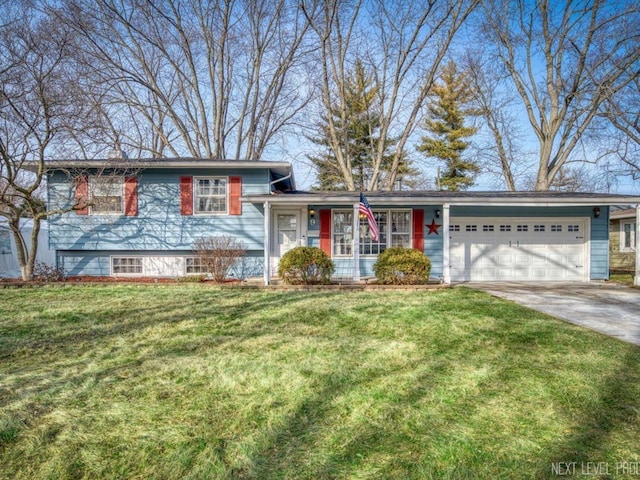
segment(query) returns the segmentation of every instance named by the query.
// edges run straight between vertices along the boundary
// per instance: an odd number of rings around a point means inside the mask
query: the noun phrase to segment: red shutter
[[[413,248],[420,250],[422,252],[424,252],[424,209],[413,209]]]
[[[184,176],[180,178],[180,199],[181,205],[180,210],[182,215],[193,215],[193,180],[191,176]]]
[[[320,247],[330,258],[331,256],[331,210],[320,210],[319,213],[320,229],[319,233],[320,243]]]
[[[242,215],[242,204],[240,198],[242,194],[242,178],[239,176],[230,176],[229,179],[229,215]]]
[[[88,215],[88,176],[80,176],[75,178],[75,201],[76,207],[81,207],[75,210],[77,215]]]
[[[138,213],[138,181],[137,177],[133,176],[133,177],[125,177],[124,189],[125,213],[126,216],[136,216]]]

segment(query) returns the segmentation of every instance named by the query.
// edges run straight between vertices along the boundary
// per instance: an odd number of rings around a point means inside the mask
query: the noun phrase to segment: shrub
[[[246,255],[246,247],[244,243],[229,235],[221,235],[223,236],[204,237],[194,241],[193,250],[200,260],[206,267],[208,272],[212,275],[214,281],[218,283],[224,282],[228,271],[240,256]]]
[[[394,284],[398,285],[407,284],[428,284],[431,267],[430,259],[420,251],[415,249],[407,249],[399,247],[391,247],[380,254],[373,268],[379,283],[384,284]]]
[[[289,251],[281,258],[278,269],[278,273],[285,283],[296,284],[304,284],[329,283],[331,274],[335,271],[335,267],[332,261],[324,251],[316,247],[296,247]]]
[[[47,282],[61,282],[66,280],[66,276],[63,269],[43,262],[36,261],[34,265],[33,272],[33,280],[49,283]]]

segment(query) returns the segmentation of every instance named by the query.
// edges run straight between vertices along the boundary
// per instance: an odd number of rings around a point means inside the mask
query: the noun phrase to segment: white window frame
[[[620,252],[635,252],[635,244],[636,226],[636,222],[633,220],[620,220]],[[627,233],[625,230],[625,225],[630,225],[630,231],[628,232],[630,235],[630,247],[626,247]]]
[[[384,246],[379,242],[364,242],[363,232],[368,231],[368,222],[366,218],[359,217],[359,234],[361,235],[358,242],[360,250],[359,256],[363,258],[375,258],[386,249],[396,246],[394,240],[401,236],[408,234],[408,244],[403,248],[412,248],[413,244],[413,210],[405,208],[389,208],[385,209],[373,208],[372,211],[375,217],[382,213],[386,215],[386,224],[380,229],[379,238],[385,238]],[[353,239],[348,232],[335,232],[335,213],[353,214],[353,210],[341,209],[332,209],[331,236],[331,244],[332,258],[352,258],[353,254],[352,249]],[[391,232],[391,222],[393,213],[409,213],[408,232]],[[345,249],[349,253],[336,253],[336,235],[344,236],[349,238],[348,243]],[[380,245],[380,253],[365,253],[365,245]],[[354,222],[351,220],[350,225]]]
[[[130,255],[111,255],[110,258],[110,266],[111,276],[124,277],[129,277],[144,276],[145,272],[144,257],[140,256]],[[139,260],[141,269],[140,272],[115,273],[114,262],[116,260],[122,260],[120,259],[135,260]]]
[[[204,215],[208,216],[215,215],[229,215],[229,176],[198,176],[193,178],[193,213],[196,215]],[[200,180],[224,180],[225,184],[225,192],[224,196],[225,202],[225,211],[199,211],[198,206],[199,208],[198,181]],[[211,195],[203,197],[214,198],[222,198],[222,195]]]
[[[353,257],[353,235],[352,231],[353,227],[353,209],[336,209],[332,210],[331,223],[331,246],[332,258],[348,258]],[[345,222],[346,227],[351,230],[343,232],[335,232],[335,216],[337,213],[344,214],[349,218],[351,218],[350,222]],[[336,248],[338,244],[336,240],[336,235],[339,235],[342,239],[344,236],[344,249],[347,253],[337,253]]]
[[[189,257],[185,257],[184,270],[184,275],[199,275],[208,273],[206,265],[201,263],[202,258],[195,256],[191,256]],[[204,269],[203,271],[189,271],[189,268],[193,268]],[[190,260],[194,262],[194,265],[189,265]],[[199,265],[195,265],[196,262]]]
[[[124,177],[120,176],[90,176],[88,184],[90,201],[89,204],[89,215],[111,215],[120,216],[124,214],[125,195],[124,186]],[[105,211],[97,210],[93,204],[94,192],[96,188],[96,182],[111,183],[115,186],[119,184],[120,188],[120,211]]]

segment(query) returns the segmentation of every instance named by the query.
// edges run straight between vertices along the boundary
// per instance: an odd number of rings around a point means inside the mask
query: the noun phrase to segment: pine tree
[[[433,87],[431,95],[432,101],[428,106],[429,116],[425,123],[425,129],[433,135],[423,137],[417,149],[429,157],[434,157],[446,163],[445,167],[438,180],[441,189],[452,191],[464,190],[473,184],[475,175],[479,172],[479,167],[475,162],[463,159],[462,154],[470,144],[463,139],[470,137],[476,133],[477,128],[464,126],[465,116],[475,114],[472,110],[464,108],[471,101],[472,93],[469,83],[464,74],[458,72],[454,62],[450,62],[443,68],[442,81]]]
[[[356,61],[354,71],[345,84],[346,95],[344,120],[338,107],[332,109],[331,114],[342,142],[343,153],[349,160],[356,190],[365,190],[372,175],[374,154],[379,140],[378,133],[380,126],[379,116],[375,107],[378,89],[371,74],[367,73],[361,61]],[[320,137],[311,139],[315,144],[327,147],[327,154],[320,156],[308,156],[317,171],[317,190],[348,190],[345,179],[329,141],[328,119],[323,116],[319,128],[321,133]],[[405,159],[400,165],[399,173],[407,178],[403,185],[410,188],[415,181],[410,177],[419,175],[418,171],[410,167],[409,160]],[[394,139],[387,139],[385,143],[388,150],[383,159],[381,179],[385,178],[384,171],[392,168]]]

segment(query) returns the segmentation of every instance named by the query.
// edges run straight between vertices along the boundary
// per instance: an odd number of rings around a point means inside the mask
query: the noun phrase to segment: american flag
[[[369,203],[364,195],[360,192],[359,212],[367,217],[368,222],[371,235],[374,241],[377,241],[379,237],[379,229],[376,221],[372,211],[370,207]]]

